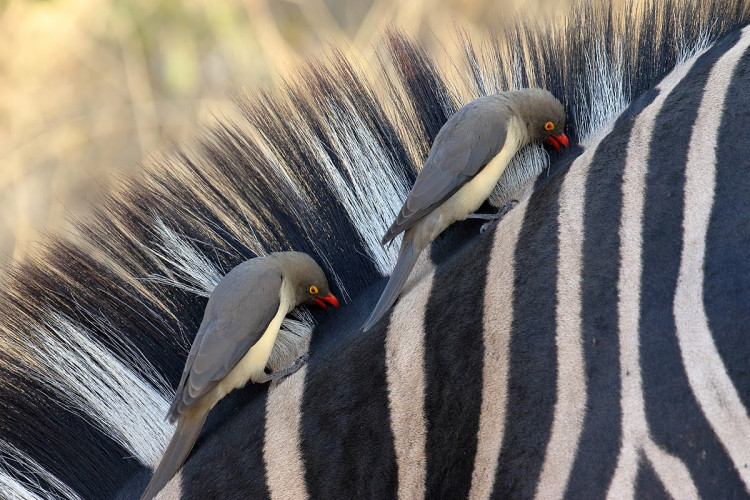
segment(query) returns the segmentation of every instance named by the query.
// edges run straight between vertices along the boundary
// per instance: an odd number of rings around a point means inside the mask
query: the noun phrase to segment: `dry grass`
[[[138,173],[138,165],[152,153],[169,148],[171,143],[187,141],[199,125],[233,112],[230,97],[242,89],[269,84],[306,58],[322,54],[329,42],[359,54],[365,64],[376,62],[375,42],[385,26],[392,23],[420,38],[444,65],[457,56],[458,45],[450,38],[455,23],[472,33],[511,19],[518,8],[559,11],[566,3],[543,0],[408,0],[374,0],[353,2],[346,0],[255,0],[216,2],[205,0],[126,0],[108,2],[102,0],[0,1],[0,258],[24,256],[48,232],[68,231],[67,217],[82,215],[117,178]]]

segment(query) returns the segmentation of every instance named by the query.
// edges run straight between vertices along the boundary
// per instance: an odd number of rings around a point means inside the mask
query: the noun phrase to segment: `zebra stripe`
[[[397,487],[394,437],[389,424],[389,400],[387,384],[386,330],[381,329],[365,337],[358,330],[367,306],[360,304],[336,313],[335,318],[322,321],[313,336],[302,403],[303,417],[301,421],[302,455],[305,466],[305,478],[310,498],[333,498],[394,497]]]
[[[690,386],[712,428],[726,449],[746,487],[750,491],[750,425],[747,412],[717,350],[711,334],[702,298],[706,241],[715,187],[716,165],[716,149],[725,100],[731,82],[741,58],[750,46],[750,29],[744,28],[741,40],[721,57],[711,72],[693,129],[687,158],[683,225],[684,229],[682,252],[675,296],[674,312],[680,351]]]
[[[713,46],[697,58],[689,72],[667,95],[661,110],[656,114],[648,148],[641,146],[640,155],[646,153],[648,163],[643,201],[642,240],[642,277],[640,285],[640,315],[638,319],[640,366],[644,386],[648,388],[643,401],[652,441],[658,446],[684,463],[689,470],[701,497],[723,497],[741,495],[745,489],[722,445],[713,433],[689,385],[681,357],[673,311],[682,249],[685,175],[688,148],[674,148],[675,132],[671,127],[678,126],[678,134],[688,138],[694,126],[709,75],[720,57],[740,40],[738,31]],[[720,473],[723,477],[720,485],[714,480]]]
[[[709,224],[707,231],[704,264],[703,301],[713,338],[728,373],[734,383],[745,408],[750,408],[750,380],[747,376],[748,370],[747,338],[750,321],[750,309],[740,297],[745,297],[750,289],[750,261],[746,258],[750,251],[750,231],[745,230],[750,226],[750,186],[747,182],[747,161],[746,144],[750,143],[750,129],[744,125],[747,121],[746,109],[750,109],[750,95],[742,89],[747,83],[748,68],[750,58],[747,51],[740,59],[727,92],[717,141],[715,179],[715,191]],[[726,243],[721,245],[720,238]]]
[[[561,186],[559,201],[559,218],[558,229],[559,247],[557,287],[557,296],[566,298],[557,302],[556,318],[557,328],[556,334],[558,379],[557,384],[557,398],[551,436],[547,448],[540,478],[536,490],[536,498],[560,498],[564,495],[576,454],[584,420],[587,389],[581,332],[582,328],[581,319],[581,276],[582,268],[584,191],[579,188],[584,184],[593,156],[593,150],[588,150],[572,164]]]
[[[426,373],[425,414],[427,421],[427,454],[426,497],[433,498],[443,495],[450,498],[462,498],[468,495],[471,482],[473,459],[476,453],[481,403],[483,344],[482,317],[484,305],[484,291],[492,241],[490,234],[485,234],[455,253],[442,264],[437,266],[426,309],[425,334],[425,367]],[[446,454],[444,450],[458,446],[457,454],[465,458],[458,461],[454,454]],[[454,415],[461,415],[461,419],[455,419]]]
[[[424,498],[426,485],[426,450],[427,428],[425,412],[425,387],[426,389],[424,327],[425,309],[434,279],[433,269],[411,289],[403,295],[403,300],[396,304],[390,318],[386,340],[387,387],[389,404],[390,425],[393,435],[397,466],[398,498]],[[415,332],[411,335],[407,335],[403,332]]]
[[[529,199],[524,219],[513,255],[513,263],[516,280],[512,298],[513,318],[510,333],[509,386],[506,420],[506,430],[498,462],[493,495],[532,497],[542,469],[545,451],[553,426],[557,379],[555,326],[557,302],[556,288],[559,248],[557,223],[559,188],[563,177],[559,175],[551,178],[548,184],[536,190]]]
[[[263,460],[267,477],[267,486],[271,500],[289,500],[304,499],[309,497],[305,481],[305,472],[302,458],[300,429],[301,425],[304,385],[307,368],[303,367],[294,374],[285,378],[282,383],[270,390],[266,404],[266,422],[272,422],[274,425],[266,425],[263,449]]]
[[[614,302],[616,290],[618,235],[609,228],[616,227],[620,214],[619,176],[623,161],[621,154],[612,155],[612,151],[623,151],[627,142],[629,125],[627,121],[620,124],[595,147],[587,170],[577,189],[583,193],[582,221],[583,235],[581,249],[580,304],[581,329],[586,381],[586,410],[578,445],[578,453],[574,460],[566,492],[571,498],[602,498],[607,490],[606,478],[611,476],[615,466],[620,432],[619,395],[619,351]],[[579,158],[573,163],[572,172],[584,158]]]
[[[469,499],[489,498],[494,484],[498,460],[502,444],[507,413],[508,391],[508,366],[510,350],[508,333],[511,329],[513,316],[512,303],[515,274],[512,263],[513,251],[516,247],[523,219],[529,204],[525,201],[516,206],[501,222],[503,228],[494,232],[486,281],[488,285],[485,290],[483,320],[483,337],[484,347],[481,406],[477,442],[477,450],[474,462]]]
[[[655,445],[650,436],[645,413],[639,354],[639,334],[642,245],[643,196],[646,187],[647,157],[642,151],[648,147],[655,120],[671,90],[683,80],[695,61],[695,57],[657,86],[659,94],[654,100],[638,117],[630,135],[623,177],[622,219],[620,225],[620,270],[618,282],[618,310],[620,341],[620,368],[623,441],[620,449],[618,461],[608,492],[608,498],[627,498],[633,496],[639,464],[644,456],[649,462],[659,479],[674,498],[696,498],[697,492],[685,465]],[[677,471],[677,475],[670,474],[670,466]]]

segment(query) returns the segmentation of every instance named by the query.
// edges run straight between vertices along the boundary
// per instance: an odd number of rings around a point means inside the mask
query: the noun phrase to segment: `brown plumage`
[[[299,304],[315,304],[325,307],[326,302],[338,307],[338,301],[331,293],[324,272],[309,255],[297,252],[279,252],[247,261],[235,267],[219,282],[209,298],[202,321],[188,356],[182,377],[167,416],[171,422],[178,422],[177,429],[141,499],[149,499],[156,495],[179,469],[191,450],[211,408],[229,392],[246,384],[248,380],[258,383],[266,382],[294,372],[304,364],[306,356],[284,363],[289,368],[270,374],[265,374],[265,368],[272,354],[282,321],[287,314]]]
[[[520,148],[532,142],[549,141],[556,149],[569,144],[564,132],[565,118],[563,106],[547,91],[539,89],[524,89],[482,97],[463,106],[446,122],[436,137],[426,161],[400,212],[381,240],[384,245],[403,232],[404,236],[396,266],[375,308],[363,326],[365,332],[385,315],[396,300],[422,250],[452,223],[477,210],[491,193],[510,160]]]

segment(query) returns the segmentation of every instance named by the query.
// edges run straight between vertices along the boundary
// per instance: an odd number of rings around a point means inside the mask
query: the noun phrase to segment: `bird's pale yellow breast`
[[[263,373],[271,353],[283,320],[293,306],[293,288],[284,280],[280,292],[280,305],[276,314],[261,337],[248,351],[217,387],[217,401],[234,389],[243,387],[250,380],[254,380]]]
[[[430,241],[447,228],[452,223],[465,218],[467,214],[475,212],[490,195],[510,161],[516,153],[523,138],[521,133],[523,124],[517,118],[512,118],[508,128],[504,146],[492,160],[472,179],[463,186],[431,214],[427,217],[432,218],[430,226]]]

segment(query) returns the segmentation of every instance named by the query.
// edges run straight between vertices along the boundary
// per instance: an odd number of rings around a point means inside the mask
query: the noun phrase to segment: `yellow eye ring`
[[[313,295],[318,294],[318,289],[317,287],[313,285],[314,286],[310,286],[309,291],[309,293]]]
[[[546,122],[544,126],[545,130],[550,131],[554,130],[555,127],[554,123],[550,122]]]

